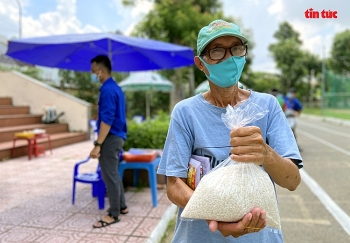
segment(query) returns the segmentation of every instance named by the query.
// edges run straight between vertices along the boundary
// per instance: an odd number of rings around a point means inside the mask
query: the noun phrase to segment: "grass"
[[[166,231],[163,236],[161,240],[161,243],[171,243],[173,236],[174,231],[176,222],[176,217],[175,217],[169,221]]]
[[[350,109],[324,109],[322,112],[322,109],[318,108],[309,108],[305,107],[302,112],[302,113],[307,114],[320,116],[324,116],[337,118],[350,120]]]

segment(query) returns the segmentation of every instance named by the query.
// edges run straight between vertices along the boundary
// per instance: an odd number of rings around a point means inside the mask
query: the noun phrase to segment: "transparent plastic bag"
[[[185,207],[181,215],[181,220],[192,220],[201,219],[228,222],[236,222],[240,220],[255,207],[265,209],[268,221],[267,225],[274,228],[280,229],[280,219],[274,186],[268,174],[264,171],[262,167],[253,163],[234,162],[229,156],[228,158],[212,169],[210,173],[204,176]],[[243,109],[239,106],[234,108],[229,105],[226,109],[226,113],[222,115],[222,119],[226,126],[231,130],[234,128],[242,127],[260,119],[266,115],[268,111],[253,103],[249,103]]]

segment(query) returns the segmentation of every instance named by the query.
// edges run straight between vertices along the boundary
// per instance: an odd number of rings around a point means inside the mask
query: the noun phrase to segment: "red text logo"
[[[308,9],[304,12],[306,18],[337,18],[337,11],[325,10],[320,11],[322,12],[317,11],[312,8]]]

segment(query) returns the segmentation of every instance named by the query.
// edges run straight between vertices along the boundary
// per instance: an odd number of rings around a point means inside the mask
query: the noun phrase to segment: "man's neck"
[[[109,76],[102,81],[101,82],[102,84],[106,82],[106,80],[110,79],[112,77],[110,76]]]

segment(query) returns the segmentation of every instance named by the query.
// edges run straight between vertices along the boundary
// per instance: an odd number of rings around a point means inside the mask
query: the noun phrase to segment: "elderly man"
[[[186,183],[188,167],[188,163],[192,154],[210,158],[211,168],[219,164],[229,156],[236,162],[252,162],[263,167],[273,182],[282,187],[292,191],[296,189],[301,180],[299,170],[303,165],[293,134],[285,118],[280,105],[272,95],[242,89],[238,88],[238,82],[245,65],[247,52],[247,40],[241,33],[240,29],[237,25],[221,20],[217,20],[204,27],[199,31],[197,43],[197,55],[194,59],[196,66],[205,73],[209,81],[210,89],[206,92],[179,102],[173,109],[171,120],[158,172],[167,176],[167,194],[169,199],[179,207],[173,242],[250,242],[283,242],[281,229],[267,227],[266,211],[262,208],[254,208],[249,212],[238,222],[223,222],[200,220],[188,221],[180,219],[181,213],[194,192]],[[261,104],[269,110],[269,114],[248,126],[229,131],[221,119],[221,114],[226,112],[226,107],[239,105],[243,107],[250,103]]]

